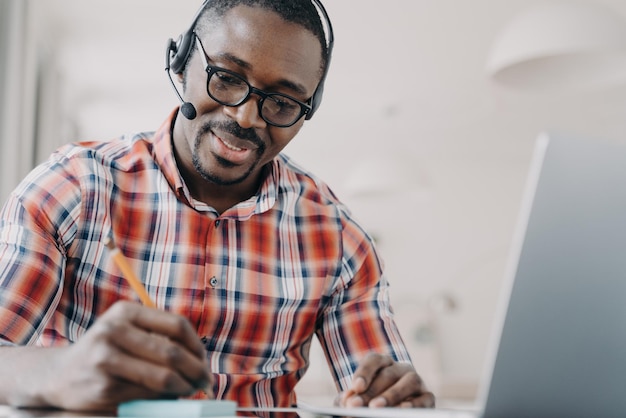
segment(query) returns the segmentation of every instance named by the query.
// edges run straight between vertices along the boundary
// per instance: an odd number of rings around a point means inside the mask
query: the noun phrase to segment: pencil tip
[[[111,236],[107,236],[104,241],[105,246],[109,249],[112,250],[115,248],[115,245]]]

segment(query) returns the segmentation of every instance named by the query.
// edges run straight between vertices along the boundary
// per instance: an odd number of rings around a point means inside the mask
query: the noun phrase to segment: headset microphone
[[[196,116],[196,110],[192,103],[188,102],[184,102],[181,107],[181,112],[187,119],[191,120],[195,118]]]
[[[165,70],[172,86],[181,103],[180,110],[184,117],[190,120],[194,119],[197,114],[196,110],[192,103],[184,101],[175,84],[173,81],[170,70],[170,55],[172,51],[175,54],[178,48],[176,43],[171,38],[168,42],[166,50],[166,66]]]

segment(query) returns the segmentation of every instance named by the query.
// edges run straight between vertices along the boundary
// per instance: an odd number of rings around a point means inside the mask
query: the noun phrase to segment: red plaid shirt
[[[240,405],[287,406],[295,403],[294,387],[307,369],[310,343],[315,334],[319,338],[338,386],[345,390],[359,361],[371,350],[390,354],[398,361],[410,361],[392,317],[386,280],[371,240],[325,184],[281,154],[273,161],[257,194],[221,214],[191,197],[174,162],[170,132],[174,111],[157,132],[124,137],[108,142],[86,142],[63,146],[45,163],[34,169],[10,196],[0,215],[0,342],[21,345],[55,346],[75,342],[114,301],[136,298],[107,253],[103,240],[111,232],[159,308],[185,315],[205,340],[215,378],[215,397],[236,400]]]

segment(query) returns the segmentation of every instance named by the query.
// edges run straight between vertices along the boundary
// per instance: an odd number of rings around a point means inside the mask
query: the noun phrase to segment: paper
[[[297,408],[238,408],[239,411],[276,412],[308,412],[318,416],[348,417],[353,418],[477,418],[477,413],[470,411],[465,411],[450,409],[407,408],[372,408],[364,407],[356,408],[315,406],[299,401]]]

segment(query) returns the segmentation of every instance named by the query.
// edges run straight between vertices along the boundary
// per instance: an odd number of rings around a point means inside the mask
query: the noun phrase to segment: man
[[[0,402],[12,405],[87,410],[109,409],[126,400],[185,397],[233,399],[243,406],[290,406],[296,402],[294,387],[306,370],[311,339],[317,334],[328,358],[340,393],[339,404],[350,406],[433,406],[434,400],[415,371],[393,321],[388,299],[388,286],[372,242],[323,182],[300,168],[281,153],[319,103],[333,40],[327,41],[316,3],[307,0],[208,0],[181,42],[170,45],[171,66],[183,85],[182,107],[173,112],[156,132],[129,136],[108,142],[71,144],[59,150],[27,177],[8,199],[0,218],[0,342]],[[103,243],[111,236],[143,282],[158,309],[140,305]]]

